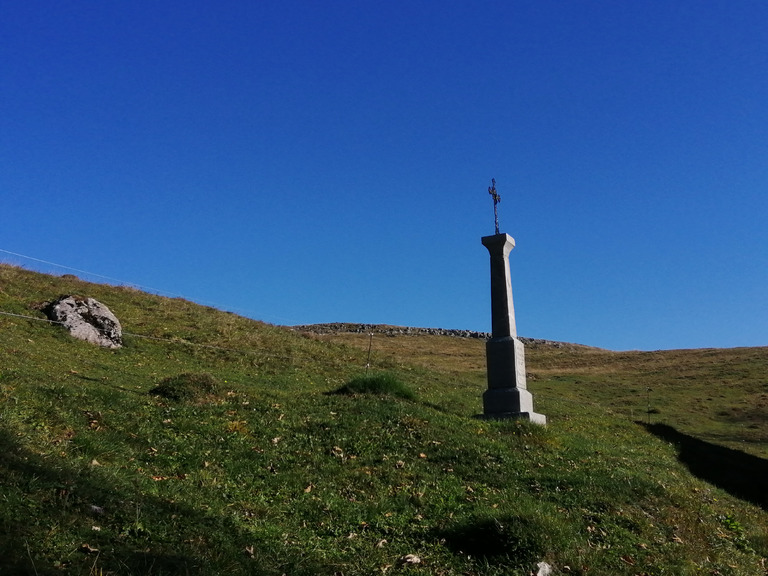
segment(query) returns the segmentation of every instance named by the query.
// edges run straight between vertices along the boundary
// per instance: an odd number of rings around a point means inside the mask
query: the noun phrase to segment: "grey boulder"
[[[61,297],[47,306],[46,313],[49,319],[66,327],[73,337],[107,348],[120,348],[122,344],[122,329],[119,321],[107,306],[92,298],[84,298],[70,295]]]

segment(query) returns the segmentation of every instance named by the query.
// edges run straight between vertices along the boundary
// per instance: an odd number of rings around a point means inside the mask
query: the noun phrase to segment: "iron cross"
[[[492,186],[488,188],[489,194],[493,197],[494,207],[495,231],[496,234],[499,234],[499,226],[497,205],[501,200],[500,196],[497,192],[495,186],[495,177],[492,180]]]

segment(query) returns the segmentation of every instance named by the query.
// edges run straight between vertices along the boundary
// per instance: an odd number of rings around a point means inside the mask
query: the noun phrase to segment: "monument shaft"
[[[482,242],[489,251],[490,255],[492,326],[492,338],[510,337],[517,337],[510,274],[509,261],[508,257],[515,244],[514,239],[506,234],[497,234],[493,236],[482,237]]]

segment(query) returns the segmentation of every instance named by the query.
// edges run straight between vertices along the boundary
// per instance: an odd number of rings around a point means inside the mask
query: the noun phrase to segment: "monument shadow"
[[[768,460],[740,451],[701,440],[680,432],[673,427],[665,424],[651,424],[638,422],[652,434],[677,446],[679,452],[677,457],[689,470],[693,475],[714,485],[737,497],[748,501],[768,511]]]

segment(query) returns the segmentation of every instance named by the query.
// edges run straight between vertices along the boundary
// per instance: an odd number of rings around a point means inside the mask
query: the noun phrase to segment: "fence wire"
[[[200,348],[259,357],[259,359],[272,360],[284,360],[294,362],[302,360],[298,355],[288,355],[266,354],[246,349],[242,349],[206,344],[196,343],[181,339],[170,339],[127,332],[123,332],[123,335],[135,338],[148,340],[170,345],[179,345]],[[596,402],[584,402],[562,397],[548,398],[547,402],[564,403],[582,408],[587,407],[599,409],[610,415],[619,416],[623,414]],[[0,311],[0,316],[6,316],[64,326],[63,322],[15,313]],[[638,415],[644,412],[638,409]],[[629,412],[633,413],[631,407]],[[132,376],[139,376],[137,373]]]
[[[12,257],[13,261],[8,258],[0,259],[0,263],[21,266],[18,259],[50,267],[48,270],[36,270],[42,273],[54,273],[50,269],[83,275],[82,280],[86,281],[105,282],[114,285],[132,288],[157,295],[175,298],[181,298],[223,310],[229,310],[250,318],[259,319],[269,318],[287,324],[298,324],[302,323],[294,319],[277,317],[269,314],[254,314],[243,309],[235,308],[220,303],[209,301],[204,301],[179,293],[140,284],[104,275],[90,271],[26,255],[0,248],[0,253]]]
[[[122,335],[140,339],[150,340],[173,345],[183,345],[188,346],[242,354],[257,355],[263,358],[289,360],[296,360],[296,355],[287,355],[267,354],[246,349],[241,349],[208,344],[197,343],[178,338],[164,338],[122,331]],[[56,325],[65,326],[64,322],[20,314],[0,311],[0,315],[4,316],[13,317]],[[93,328],[101,332],[106,335],[105,332],[94,326]]]

